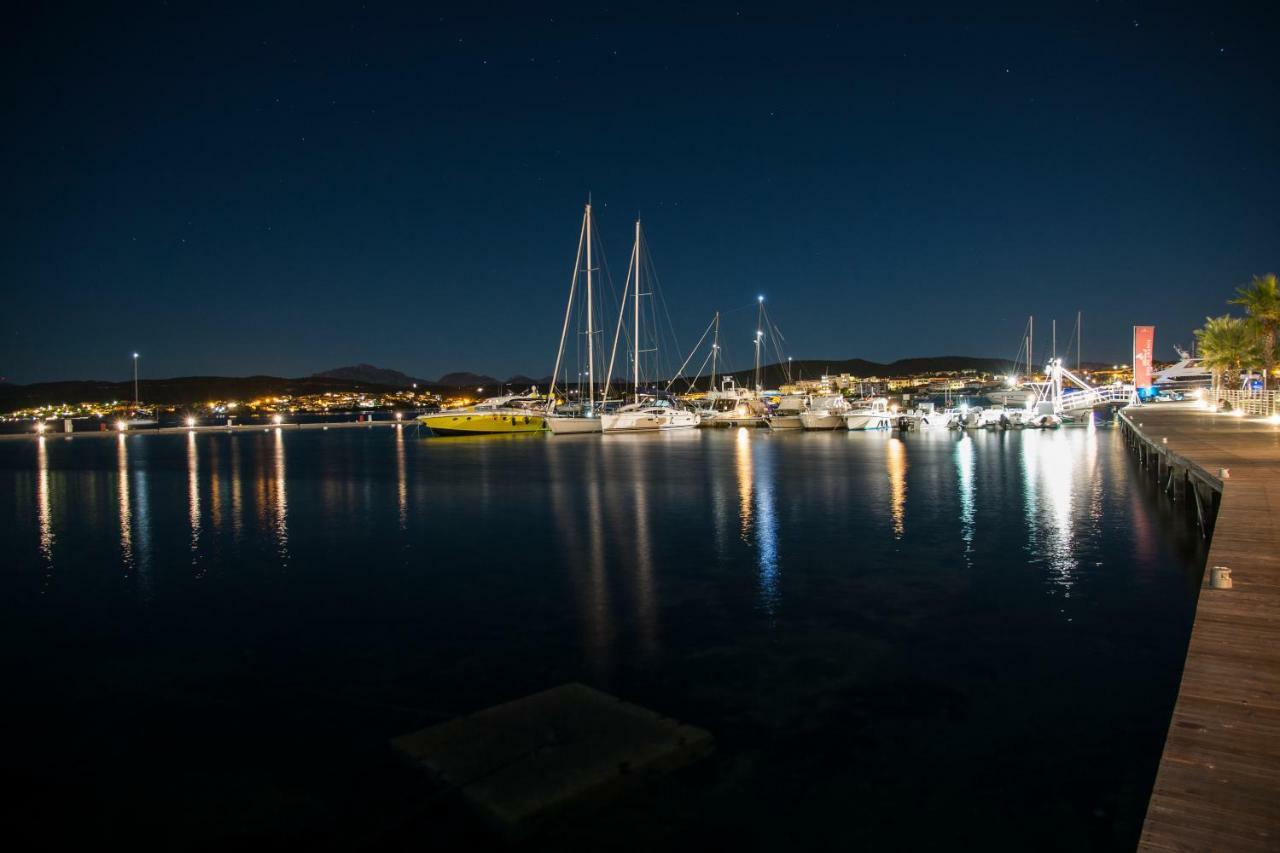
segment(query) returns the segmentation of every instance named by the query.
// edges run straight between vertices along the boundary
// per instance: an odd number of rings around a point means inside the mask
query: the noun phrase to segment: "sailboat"
[[[595,375],[595,344],[594,287],[592,206],[589,200],[585,207],[576,260],[567,302],[564,322],[552,378],[546,424],[554,435],[600,433],[601,425],[599,408],[604,404],[602,399],[597,405]],[[584,249],[586,261],[585,312],[587,351],[587,400],[582,400],[580,390],[578,405],[571,407],[557,407],[556,383],[563,360]]]
[[[670,399],[641,394],[641,318],[640,297],[645,294],[641,292],[643,244],[640,219],[635,221],[635,237],[627,284],[624,288],[608,375],[611,376],[618,341],[625,318],[628,292],[633,298],[633,377],[634,401],[614,412],[602,414],[600,418],[604,432],[659,431],[697,427],[700,418],[696,413],[677,407]],[[655,340],[653,350],[658,349]]]

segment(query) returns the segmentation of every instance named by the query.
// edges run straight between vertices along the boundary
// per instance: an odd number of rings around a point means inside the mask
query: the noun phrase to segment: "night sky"
[[[1132,323],[1155,323],[1161,358],[1252,275],[1280,268],[1280,30],[1264,4],[1019,3],[958,12],[953,3],[829,7],[825,12],[787,3],[492,7],[378,3],[229,5],[173,3],[33,5],[6,18],[3,154],[4,282],[0,375],[13,382],[130,376],[132,351],[142,352],[144,376],[303,374],[363,361],[431,379],[451,370],[547,375],[554,357],[583,204],[590,191],[619,289],[635,213],[641,213],[680,340],[691,345],[716,309],[748,367],[755,295],[763,292],[795,358],[892,358],[946,354],[1013,357],[1030,312],[1045,346],[1054,316],[1063,336],[1083,310],[1085,359],[1126,360]]]

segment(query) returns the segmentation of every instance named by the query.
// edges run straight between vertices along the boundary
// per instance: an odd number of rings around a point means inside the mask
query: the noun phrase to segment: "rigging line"
[[[664,390],[669,391],[671,386],[679,377],[707,336],[711,331],[715,321],[713,319],[697,342],[691,350],[684,362],[668,382]]]
[[[585,212],[581,228],[577,254],[571,279],[571,286],[566,308],[566,312],[562,328],[562,334],[552,375],[552,386],[549,394],[550,398],[549,405],[553,405],[555,385],[563,353],[564,345],[573,304],[573,300],[580,264],[581,266],[582,241],[585,234],[587,222]]]
[[[647,250],[648,243],[647,236],[642,234],[642,248],[648,261],[647,267],[653,282],[651,288],[662,305],[663,313],[667,322],[667,326],[675,352],[682,351],[661,286],[660,279],[656,266],[653,261],[651,252]],[[656,311],[655,313],[655,333],[656,329]]]
[[[701,377],[706,366],[713,356],[713,352],[709,350],[707,355],[698,369],[697,373],[686,378],[687,385],[684,393],[688,394],[694,389],[697,379]]]
[[[611,383],[612,372],[615,364],[617,347],[619,340],[619,336],[624,327],[625,311],[628,293],[632,283],[632,271],[635,259],[635,247],[633,246],[625,285],[619,305],[618,318],[607,371],[604,395],[607,398]]]

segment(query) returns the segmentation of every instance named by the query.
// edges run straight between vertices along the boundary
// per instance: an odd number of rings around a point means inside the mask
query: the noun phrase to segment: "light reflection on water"
[[[889,791],[938,782],[928,801],[956,800],[956,815],[991,804],[991,790],[971,792],[947,768],[965,767],[986,742],[1002,760],[1069,766],[1062,779],[1083,779],[1110,798],[1144,798],[1129,764],[1114,765],[1114,726],[1167,717],[1163,689],[1175,682],[1185,637],[1174,630],[1196,585],[1185,580],[1168,525],[1137,486],[1116,433],[1099,429],[1012,433],[778,434],[751,429],[666,435],[437,441],[392,429],[139,436],[0,446],[0,496],[17,495],[6,534],[17,569],[2,576],[9,624],[28,619],[31,631],[91,625],[96,642],[74,642],[75,657],[49,666],[72,684],[119,676],[135,658],[145,720],[104,720],[135,740],[163,728],[178,689],[150,696],[168,665],[186,674],[190,723],[216,732],[222,702],[243,703],[275,733],[306,725],[314,709],[284,689],[263,698],[243,673],[285,683],[350,683],[366,709],[351,717],[335,702],[300,750],[344,727],[379,727],[377,739],[434,721],[405,718],[405,705],[462,714],[569,680],[584,681],[713,730],[730,766],[762,794],[743,809],[786,798],[782,780],[804,778],[830,803],[852,799],[826,786],[869,762],[892,777]],[[803,762],[852,731],[858,747],[815,768]],[[277,745],[256,742],[251,756],[223,744],[241,766],[269,766]],[[1000,788],[1025,813],[1041,817],[1072,798],[1058,790],[1048,807]],[[143,626],[156,641],[139,648],[115,639],[121,622]],[[1071,747],[1046,758],[1043,730],[1070,731]],[[766,757],[733,752],[747,741],[783,745]],[[857,792],[881,809],[899,808],[873,786]],[[100,475],[101,522],[85,508]],[[909,743],[915,756],[888,755],[880,745]],[[400,709],[370,723],[380,701]],[[1057,679],[1071,686],[1071,702],[1062,702]],[[1143,642],[1125,642],[1139,624]]]
[[[125,435],[121,434],[117,437],[117,480],[119,517],[120,547],[121,558],[126,574],[131,574],[135,569],[133,549],[132,516],[129,489],[129,474],[128,451]]]
[[[53,551],[54,537],[50,493],[47,439],[43,435],[37,438],[37,467],[36,490],[39,538],[39,551],[43,561],[46,573],[52,572],[53,566]]]
[[[895,536],[900,539],[904,536],[907,499],[907,467],[906,448],[903,441],[895,436],[890,439],[887,445],[886,462],[890,484],[891,507],[890,512]]]
[[[191,563],[194,568],[199,565],[201,516],[200,496],[199,461],[195,432],[189,432],[187,444],[188,472],[188,500],[189,510]]]
[[[955,444],[955,455],[959,488],[961,535],[964,545],[965,562],[968,566],[972,566],[976,501],[975,492],[974,459],[975,455],[973,438],[967,434],[963,434]]]

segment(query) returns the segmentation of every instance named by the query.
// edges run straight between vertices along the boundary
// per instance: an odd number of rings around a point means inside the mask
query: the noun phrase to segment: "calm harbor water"
[[[382,846],[476,847],[487,836],[388,751],[388,737],[575,679],[711,731],[718,745],[711,759],[585,822],[577,831],[585,847],[791,848],[831,841],[864,849],[1133,849],[1174,699],[1204,553],[1196,534],[1135,475],[1117,433],[1103,427],[1002,433],[784,433],[704,430],[642,436],[431,438],[389,428],[0,441],[1,625],[10,742],[2,760],[16,828],[48,840],[77,835],[212,847],[245,838]]]

